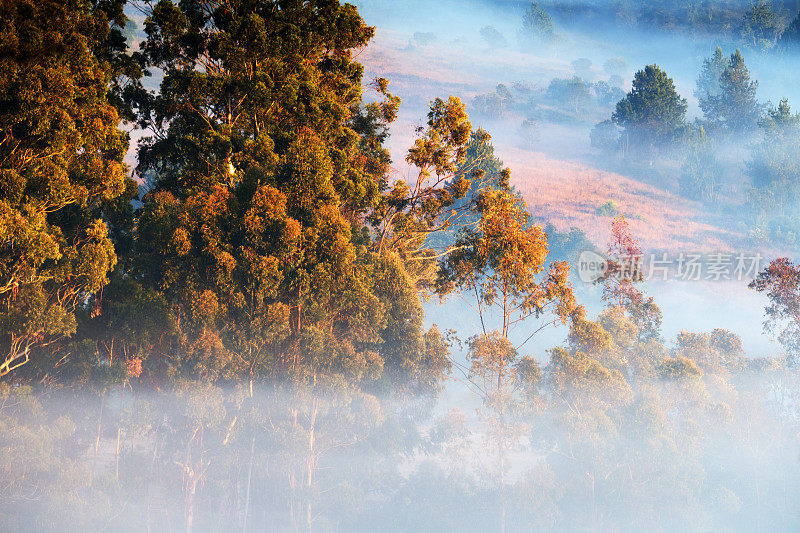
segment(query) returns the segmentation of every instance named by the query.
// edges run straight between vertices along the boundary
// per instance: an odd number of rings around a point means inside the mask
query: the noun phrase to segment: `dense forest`
[[[797,52],[800,30],[794,2],[546,2],[521,5],[515,39],[486,24],[477,36],[488,50],[556,48],[569,20],[579,28],[598,17],[625,28],[653,25],[693,35],[721,35],[720,45],[703,61],[694,92],[702,116],[687,118],[689,106],[665,68],[644,64],[632,75],[621,57],[602,66],[609,79],[595,80],[590,59],[573,60],[574,77],[553,77],[545,87],[503,81],[490,93],[439,96],[428,102],[398,162],[389,147],[402,104],[387,77],[368,78],[360,58],[377,33],[354,5],[329,0],[5,0],[0,12],[0,531],[657,530],[797,530],[800,516],[794,497],[800,489],[800,266],[776,254],[739,283],[766,298],[763,327],[779,346],[769,357],[747,355],[740,333],[723,328],[665,336],[658,294],[647,292],[645,252],[627,214],[612,199],[596,208],[611,237],[594,244],[580,228],[557,228],[529,206],[514,173],[501,159],[489,126],[512,116],[522,148],[533,149],[548,124],[583,125],[597,161],[657,183],[672,168],[679,195],[746,227],[748,242],[793,250],[800,245],[800,118],[787,101],[761,102],[745,59],[753,55],[780,60]],[[427,322],[425,310],[439,302],[452,302],[476,327],[459,331]],[[599,312],[582,301],[578,271],[587,253],[602,260],[590,282],[601,294]],[[437,36],[416,32],[408,47],[428,47]],[[564,332],[555,346],[541,334]]]

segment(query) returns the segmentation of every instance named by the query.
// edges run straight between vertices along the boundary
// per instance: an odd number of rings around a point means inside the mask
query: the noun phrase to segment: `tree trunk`
[[[499,418],[499,436],[498,442],[499,460],[499,493],[501,501],[500,524],[500,532],[505,533],[506,525],[507,504],[504,487],[505,467],[505,450],[504,419],[502,415]]]
[[[313,401],[313,409],[310,421],[309,434],[309,446],[307,459],[306,494],[306,528],[310,533],[312,529],[312,496],[311,491],[313,483],[313,477],[315,465],[314,449],[315,443],[315,428],[318,411],[318,399],[315,397]]]
[[[251,446],[247,480],[244,515],[242,529],[243,533],[247,531],[251,492],[251,487],[253,464],[254,455],[255,435],[254,433],[251,442]]]

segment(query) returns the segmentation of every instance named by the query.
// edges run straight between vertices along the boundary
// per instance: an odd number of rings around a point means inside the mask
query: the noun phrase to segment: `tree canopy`
[[[624,128],[629,143],[650,146],[660,145],[674,141],[684,125],[687,106],[686,100],[677,94],[673,81],[658,65],[649,65],[637,72],[634,77],[632,89],[625,98],[618,102],[611,119]]]
[[[63,2],[12,0],[0,6],[3,27],[0,31],[0,236],[0,295],[3,299],[0,326],[5,348],[0,361],[0,376],[28,361],[34,348],[45,346],[76,331],[75,309],[106,285],[117,258],[104,217],[111,201],[124,195],[128,201],[135,186],[127,176],[123,160],[128,144],[127,135],[118,128],[120,117],[108,94],[114,70],[107,41],[120,32],[115,26],[122,18],[110,22],[105,11],[81,0]]]
[[[761,106],[756,99],[756,93],[758,86],[758,82],[750,79],[750,75],[738,48],[724,64],[724,68],[719,72],[716,86],[712,92],[711,78],[716,75],[720,67],[718,51],[710,62],[698,81],[698,89],[703,94],[698,96],[705,117],[711,127],[732,134],[740,134],[749,132],[756,128],[761,115]]]

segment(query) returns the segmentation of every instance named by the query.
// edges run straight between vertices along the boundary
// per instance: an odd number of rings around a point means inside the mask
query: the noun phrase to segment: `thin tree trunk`
[[[506,525],[507,504],[504,487],[505,469],[505,447],[504,420],[502,414],[499,418],[499,439],[498,443],[499,455],[499,490],[501,501],[500,526],[500,532],[505,533]]]
[[[289,476],[290,492],[289,509],[290,521],[292,528],[296,530],[295,511],[294,507],[296,494],[296,489],[295,466],[293,460],[289,465]],[[296,431],[298,414],[297,408],[295,407],[291,410],[292,418],[292,424],[294,431]],[[293,402],[296,407],[297,404],[297,397],[295,391],[295,401]]]
[[[102,428],[102,419],[104,410],[105,396],[105,389],[102,393],[101,398],[100,412],[99,413],[97,434],[96,438],[94,454],[90,476],[91,483],[93,483],[93,479],[96,468],[99,451]]]
[[[116,445],[115,469],[116,481],[119,482],[119,465],[120,445],[120,441],[121,427],[118,426]]]
[[[102,394],[101,399],[100,412],[98,422],[98,427],[96,440],[95,447],[95,461],[99,450],[101,435],[102,427],[102,418],[104,410],[105,390]]]
[[[306,529],[310,532],[312,528],[312,511],[311,490],[313,482],[313,476],[315,465],[314,451],[315,439],[315,427],[318,410],[318,399],[315,397],[313,401],[313,409],[310,422],[309,437],[309,447],[307,461],[306,492]]]
[[[242,531],[247,532],[249,510],[250,506],[251,490],[251,485],[254,455],[255,433],[252,437],[251,444],[250,457],[248,469],[247,483],[245,503],[244,517]]]

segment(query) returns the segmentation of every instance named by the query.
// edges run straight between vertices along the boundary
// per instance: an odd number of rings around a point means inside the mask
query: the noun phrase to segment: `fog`
[[[162,394],[119,388],[100,393],[53,392],[33,398],[28,391],[0,386],[2,467],[9,474],[1,488],[5,503],[0,515],[5,531],[74,530],[156,531],[435,530],[539,530],[619,530],[708,531],[797,530],[800,518],[794,497],[800,489],[797,377],[781,371],[713,376],[683,381],[643,381],[612,386],[546,371],[539,391],[527,391],[501,411],[475,401],[432,407],[430,399],[357,393],[338,383],[319,383],[314,392],[285,385],[244,385],[231,389],[197,385]]]

